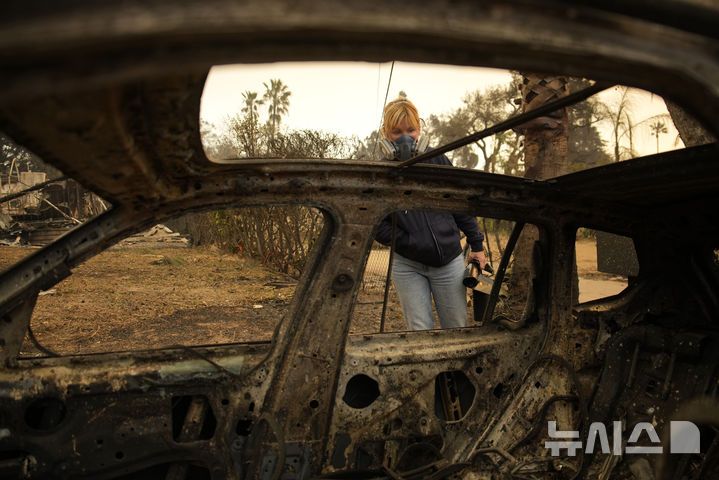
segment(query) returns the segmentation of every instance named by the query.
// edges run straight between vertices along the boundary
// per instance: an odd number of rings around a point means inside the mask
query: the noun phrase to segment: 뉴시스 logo
[[[627,441],[627,445],[622,452],[622,422],[614,421],[613,426],[611,451],[607,430],[604,424],[600,422],[594,422],[589,426],[584,453],[593,453],[597,447],[605,454],[621,455],[626,454],[662,454],[664,450],[654,426],[648,422],[637,423],[632,430]],[[698,427],[690,421],[670,421],[670,454],[693,454],[700,453],[700,433]],[[577,450],[582,449],[582,443],[579,439],[580,431],[556,431],[556,421],[548,421],[548,433],[550,438],[559,440],[545,441],[545,448],[550,449],[551,456],[560,456],[562,450],[566,450],[566,455],[575,457]],[[636,444],[641,438],[643,433],[647,436],[652,446],[641,446]]]

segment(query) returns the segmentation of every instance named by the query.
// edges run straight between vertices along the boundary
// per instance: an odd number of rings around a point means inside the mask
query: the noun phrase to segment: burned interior
[[[602,7],[564,1],[414,2],[409,10],[393,2],[315,2],[131,1],[109,4],[78,0],[58,6],[30,0],[0,6],[0,131],[97,196],[107,209],[0,274],[0,478],[128,479],[323,478],[709,479],[719,474],[719,330],[719,210],[717,128],[719,117],[719,9],[706,1],[608,2]],[[670,100],[705,126],[705,139],[686,142],[687,148],[539,180],[422,164],[419,157],[405,164],[341,159],[284,158],[208,159],[200,139],[199,108],[207,71],[214,65],[283,61],[341,60],[392,61],[477,65],[590,79],[589,86],[444,147],[448,150],[507,129],[526,128],[536,119],[617,84],[636,86]],[[220,209],[278,205],[308,208],[320,219],[314,246],[270,339],[69,354],[21,355],[38,296],[65,279],[83,263],[127,237],[184,214]],[[512,224],[502,258],[494,258],[497,280],[477,321],[468,328],[420,331],[353,331],[360,285],[379,221],[392,212],[406,209],[460,212]],[[635,262],[625,288],[618,294],[581,302],[577,296],[575,242],[580,227],[622,237]],[[505,314],[500,287],[521,230],[532,227],[527,292],[516,317]],[[689,449],[672,442],[679,421],[694,424],[700,444]]]

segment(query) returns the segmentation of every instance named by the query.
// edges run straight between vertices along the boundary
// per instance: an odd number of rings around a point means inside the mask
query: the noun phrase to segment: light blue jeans
[[[434,316],[431,302],[433,297],[441,328],[465,327],[467,323],[467,312],[466,289],[462,282],[464,275],[465,265],[463,255],[459,255],[446,265],[439,267],[428,266],[419,262],[408,259],[395,253],[393,258],[392,279],[400,300],[406,325],[409,330],[425,330],[434,328]]]

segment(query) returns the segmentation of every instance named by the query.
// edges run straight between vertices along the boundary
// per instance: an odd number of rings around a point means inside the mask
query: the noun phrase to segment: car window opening
[[[607,164],[681,148],[683,144],[669,108],[659,96],[636,88],[556,75],[519,74],[515,72],[478,68],[391,62],[376,65],[379,83],[370,90],[367,82],[354,88],[353,98],[376,98],[375,105],[367,101],[344,111],[337,106],[350,106],[336,83],[321,89],[318,78],[329,79],[351,74],[360,79],[372,65],[343,62],[288,63],[266,65],[227,65],[213,68],[207,81],[203,97],[201,119],[203,144],[208,158],[220,161],[267,158],[380,160],[386,156],[382,147],[382,98],[408,97],[421,108],[422,133],[431,148],[447,155],[453,166],[493,173],[543,179]],[[532,171],[533,158],[525,158],[524,146],[533,142],[536,135],[545,136],[555,132],[568,136],[567,165],[555,171]],[[437,94],[438,86],[462,81],[474,77],[474,82],[458,83],[456,98]],[[436,78],[437,86],[413,77],[414,84],[404,79],[402,72],[422,73],[428,78]],[[428,155],[419,152],[415,157],[396,164],[398,170],[426,160]],[[344,119],[350,111],[352,121]]]
[[[637,277],[639,266],[633,240],[627,237],[593,229],[581,228],[577,231],[575,248],[578,282],[578,293],[576,301],[582,303],[616,295],[626,289],[631,279]]]
[[[269,206],[193,213],[128,237],[112,248],[90,259],[75,269],[73,274],[39,297],[30,323],[30,334],[21,350],[20,357],[78,354],[269,341],[292,300],[295,288],[309,254],[322,229],[324,219],[320,210],[299,206]]]
[[[458,326],[479,327],[486,325],[501,325],[506,328],[517,329],[536,319],[535,311],[536,303],[534,278],[542,276],[539,271],[537,248],[532,246],[539,240],[536,226],[498,219],[477,217],[478,226],[484,237],[483,245],[488,267],[481,271],[469,261],[470,246],[462,235],[459,278],[464,306],[465,323]],[[395,271],[407,276],[406,268],[417,262],[401,256],[402,247],[394,246],[401,252],[392,254],[391,246],[375,241],[369,254],[353,313],[350,333],[378,333],[414,330],[406,321],[400,296],[397,291]],[[427,329],[442,329],[433,291],[429,290],[429,298],[417,298],[417,292],[410,289],[406,303],[427,302],[432,310],[433,322]],[[391,255],[396,268],[389,268]],[[522,247],[517,247],[518,238],[523,238]],[[435,215],[435,212],[422,212],[422,215]],[[406,216],[405,211],[401,210],[396,214]],[[519,248],[524,249],[517,260]],[[407,235],[403,231],[398,236]]]

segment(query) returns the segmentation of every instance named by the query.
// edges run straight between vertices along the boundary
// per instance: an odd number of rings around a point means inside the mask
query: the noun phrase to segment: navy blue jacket
[[[462,251],[460,240],[460,230],[465,234],[472,251],[482,251],[484,236],[479,230],[476,218],[470,215],[463,215],[440,212],[409,210],[396,213],[397,220],[395,246],[395,251],[403,257],[414,260],[429,266],[438,267],[445,265],[458,256]],[[375,236],[376,240],[385,245],[391,245],[392,227],[392,220],[390,214],[380,224]],[[444,154],[427,159],[423,163],[452,166]]]

